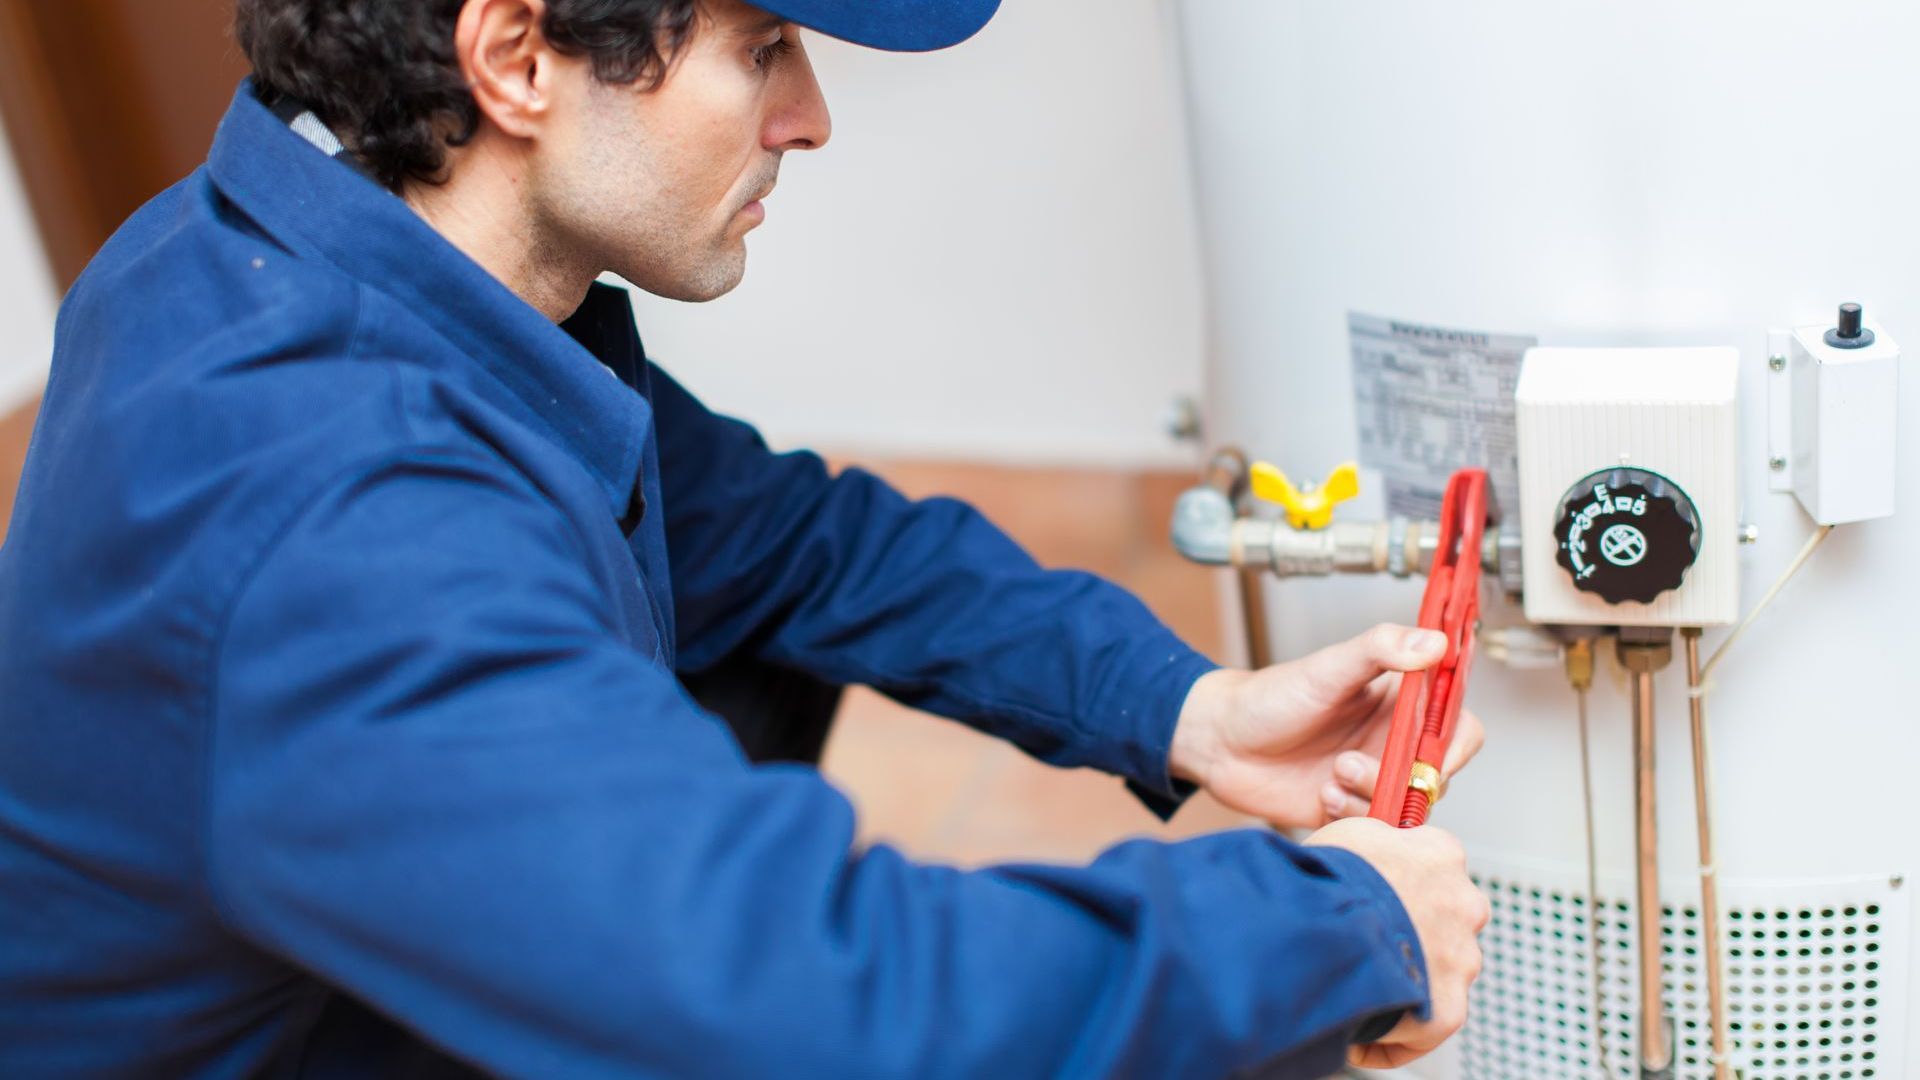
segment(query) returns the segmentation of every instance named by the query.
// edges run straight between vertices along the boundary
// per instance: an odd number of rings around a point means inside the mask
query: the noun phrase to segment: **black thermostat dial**
[[[1666,478],[1645,470],[1622,467],[1594,472],[1571,487],[1563,498],[1555,533],[1559,543],[1558,562],[1568,572],[1576,589],[1599,595],[1610,603],[1650,602],[1664,592],[1677,588],[1698,556],[1701,529],[1695,506],[1685,492]]]

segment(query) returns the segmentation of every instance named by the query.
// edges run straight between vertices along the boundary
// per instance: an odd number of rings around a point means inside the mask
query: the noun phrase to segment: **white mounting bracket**
[[[1768,404],[1767,450],[1768,488],[1770,492],[1789,493],[1793,490],[1792,475],[1792,431],[1790,358],[1792,330],[1783,328],[1770,328],[1766,336],[1766,396]]]
[[[1767,336],[1768,490],[1793,493],[1817,524],[1839,524],[1890,516],[1894,513],[1899,346],[1878,327],[1866,322],[1870,345],[1850,348],[1836,347],[1827,340],[1827,324],[1770,330]]]

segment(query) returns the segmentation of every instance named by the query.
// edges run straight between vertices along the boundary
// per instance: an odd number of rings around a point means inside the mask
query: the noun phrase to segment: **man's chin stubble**
[[[644,291],[665,299],[691,303],[702,303],[721,297],[734,290],[744,278],[746,255],[743,237],[722,241],[720,248],[693,266],[669,267],[633,267],[633,273],[616,266],[611,270]]]

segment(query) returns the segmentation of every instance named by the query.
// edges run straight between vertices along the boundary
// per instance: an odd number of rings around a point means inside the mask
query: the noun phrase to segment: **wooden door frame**
[[[0,109],[16,165],[59,292],[64,293],[110,233],[113,223],[102,221],[87,195],[90,188],[80,153],[60,104],[57,80],[48,65],[31,3],[0,0]]]

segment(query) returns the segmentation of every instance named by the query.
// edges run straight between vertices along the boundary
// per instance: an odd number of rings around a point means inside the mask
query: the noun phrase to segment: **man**
[[[592,283],[605,270],[665,297],[706,300],[734,287],[783,153],[825,144],[829,119],[799,38],[799,25],[885,49],[943,48],[981,27],[988,0],[441,0],[240,0],[237,36],[254,63],[202,168],[134,216],[100,253],[63,305],[52,374],[0,570],[0,1075],[75,1075],[1214,1076],[1245,1068],[1316,1076],[1342,1060],[1392,1064],[1429,1050],[1460,1024],[1486,910],[1450,837],[1353,818],[1369,789],[1393,674],[1434,662],[1437,644],[1394,627],[1257,674],[1221,670],[1191,651],[1119,589],[1084,574],[1042,571],[977,514],[949,500],[909,503],[871,476],[768,451],[749,427],[711,414],[644,357],[623,293]],[[1086,867],[1005,866],[964,873],[854,846],[850,807],[802,758],[818,750],[800,714],[852,681],[1000,734],[1050,762],[1115,771],[1164,813],[1195,785],[1278,825],[1323,828],[1300,846],[1264,829],[1118,847]],[[1470,720],[1451,772],[1480,741]]]

